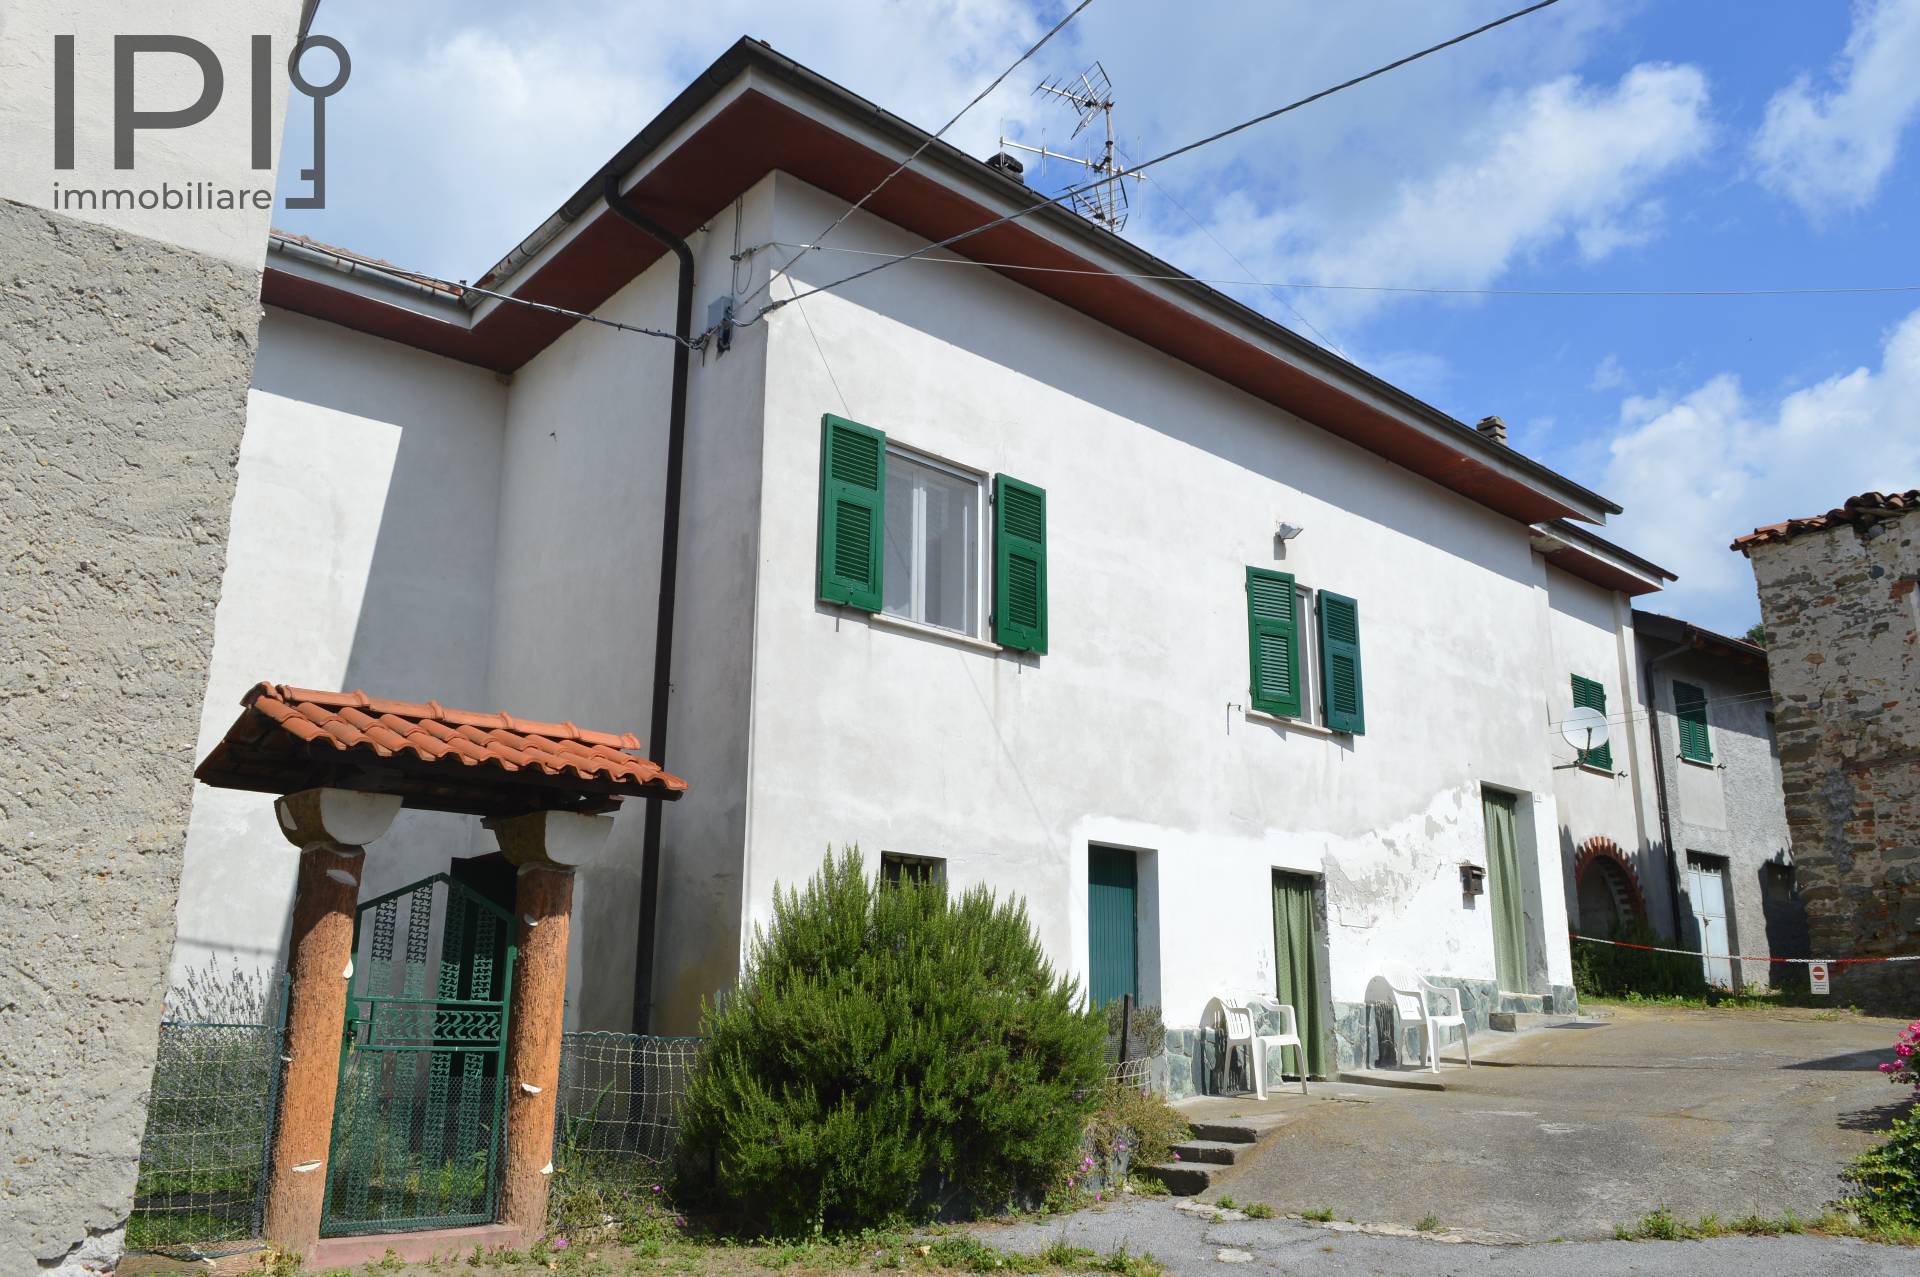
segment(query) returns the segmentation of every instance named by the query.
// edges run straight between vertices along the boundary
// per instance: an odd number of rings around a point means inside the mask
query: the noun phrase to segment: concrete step
[[[1202,1193],[1211,1185],[1213,1171],[1220,1168],[1202,1163],[1183,1162],[1137,1167],[1137,1172],[1158,1179],[1174,1196],[1189,1197]]]
[[[1402,1089],[1439,1092],[1446,1089],[1441,1079],[1443,1075],[1421,1070],[1377,1069],[1343,1070],[1337,1077],[1344,1083]]]
[[[1259,1136],[1259,1131],[1253,1124],[1237,1122],[1200,1120],[1190,1120],[1189,1124],[1194,1140],[1231,1144],[1248,1145],[1255,1143]]]
[[[1182,1163],[1196,1163],[1226,1165],[1235,1165],[1240,1153],[1248,1149],[1250,1145],[1240,1142],[1228,1142],[1213,1140],[1194,1139],[1172,1145],[1172,1151]]]

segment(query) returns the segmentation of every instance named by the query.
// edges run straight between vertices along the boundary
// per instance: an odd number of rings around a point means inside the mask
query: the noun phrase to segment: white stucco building
[[[621,814],[606,863],[582,872],[569,1020],[582,1027],[691,1031],[702,1001],[730,985],[777,886],[801,882],[832,846],[858,844],[871,861],[1025,896],[1049,952],[1103,998],[1127,990],[1185,1028],[1215,993],[1288,991],[1317,1024],[1320,1069],[1365,1055],[1360,1008],[1370,978],[1400,964],[1472,989],[1474,1012],[1567,1004],[1574,854],[1597,837],[1642,855],[1649,821],[1631,733],[1583,767],[1557,729],[1577,700],[1618,712],[1638,695],[1632,601],[1670,577],[1586,531],[1619,508],[1058,207],[1036,211],[939,252],[970,267],[904,261],[843,287],[836,280],[1035,204],[1016,176],[936,143],[786,273],[773,276],[926,136],[756,43],[743,40],[479,284],[638,329],[673,330],[681,271],[672,252],[607,206],[604,180],[689,246],[692,319],[679,502],[670,502],[675,344],[656,337],[412,282],[352,254],[284,236],[274,242],[201,743],[209,749],[244,691],[261,678],[632,729],[693,791],[659,815],[657,886],[645,881],[646,815]],[[262,796],[202,788],[192,813],[177,962],[279,953],[294,861]],[[368,859],[367,896],[449,867],[482,880],[492,835],[462,817],[408,812]],[[656,717],[663,538],[678,531],[666,716]],[[1467,891],[1462,867],[1492,871],[1488,894]]]

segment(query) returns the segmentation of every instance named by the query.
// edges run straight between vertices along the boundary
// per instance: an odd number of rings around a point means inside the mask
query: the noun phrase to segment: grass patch
[[[1428,1213],[1413,1226],[1417,1232],[1431,1233],[1440,1231],[1442,1225],[1436,1214]]]
[[[1813,1220],[1803,1220],[1789,1212],[1778,1218],[1753,1214],[1725,1223],[1712,1213],[1692,1222],[1679,1218],[1662,1205],[1631,1225],[1616,1225],[1614,1235],[1617,1240],[1642,1241],[1689,1241],[1736,1235],[1749,1236],[1814,1235],[1852,1238],[1896,1245],[1920,1246],[1920,1229],[1902,1225],[1870,1222],[1843,1211],[1830,1210]]]
[[[1256,1202],[1247,1204],[1243,1209],[1246,1215],[1253,1219],[1269,1219],[1274,1217],[1275,1213],[1273,1206],[1263,1202]]]
[[[1664,1007],[1701,1010],[1714,1009],[1755,1010],[1784,1009],[1810,1009],[1820,1013],[1814,1018],[1837,1021],[1843,1014],[1858,1014],[1858,1008],[1850,1005],[1835,1006],[1830,998],[1812,996],[1804,992],[1738,993],[1721,993],[1716,991],[1703,994],[1647,994],[1632,992],[1618,995],[1580,994],[1581,1003],[1595,1006]]]
[[[1331,1222],[1335,1217],[1334,1212],[1329,1208],[1324,1207],[1300,1212],[1300,1218],[1313,1222]]]

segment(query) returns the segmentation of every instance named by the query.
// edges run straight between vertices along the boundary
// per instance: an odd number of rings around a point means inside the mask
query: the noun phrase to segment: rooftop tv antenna
[[[1010,148],[1079,165],[1095,175],[1095,181],[1071,196],[1073,205],[1083,216],[1117,233],[1126,223],[1129,205],[1126,182],[1139,179],[1127,171],[1116,150],[1113,121],[1114,102],[1111,81],[1098,61],[1076,76],[1063,76],[1040,83],[1034,93],[1058,99],[1074,108],[1080,117],[1070,137],[1077,138],[1098,119],[1104,124],[1105,144],[1097,157],[1070,155],[1001,138],[1001,149]]]

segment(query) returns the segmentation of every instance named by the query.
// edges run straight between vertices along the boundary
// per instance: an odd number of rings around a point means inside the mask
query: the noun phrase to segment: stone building
[[[0,604],[0,651],[6,652],[0,754],[0,905],[9,919],[0,941],[0,1145],[0,1270],[93,1272],[113,1262],[131,1202],[166,981],[190,799],[198,707],[205,689],[260,313],[260,279],[287,84],[277,62],[261,97],[250,91],[254,39],[267,36],[278,58],[291,48],[302,12],[298,0],[202,0],[190,6],[137,0],[8,0],[0,17],[0,257],[7,269],[0,311],[0,533],[11,549]],[[191,39],[209,58],[144,49],[129,83],[141,103],[213,101],[202,119],[135,125],[128,164],[116,162],[116,42],[132,33]],[[186,207],[185,191],[227,193],[232,206]]]
[[[1760,528],[1732,543],[1749,558],[1757,579],[1774,692],[1786,804],[1815,956],[1882,957],[1920,953],[1920,488],[1890,495],[1869,491],[1824,514]],[[1920,963],[1836,967],[1834,995],[1859,1005],[1901,1013],[1920,1011]]]

